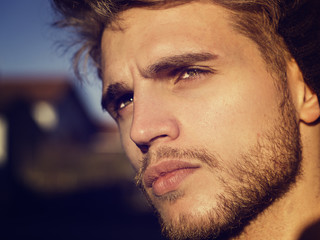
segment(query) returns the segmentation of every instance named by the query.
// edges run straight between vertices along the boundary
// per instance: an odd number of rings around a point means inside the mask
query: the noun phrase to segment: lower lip
[[[186,168],[184,169],[179,169],[161,176],[153,183],[152,188],[153,192],[156,196],[160,196],[178,189],[180,185],[184,180],[186,178],[193,173],[196,169],[197,168]]]

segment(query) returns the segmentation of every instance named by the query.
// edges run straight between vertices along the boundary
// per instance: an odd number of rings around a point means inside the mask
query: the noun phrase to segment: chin
[[[206,204],[200,203],[192,198],[184,198],[176,201],[175,203],[168,206],[165,204],[158,209],[159,217],[162,228],[163,234],[172,239],[206,239],[208,238],[213,239],[217,237],[220,233],[221,225],[225,225],[227,221],[223,221],[222,218],[219,219],[216,209],[211,202],[210,204]]]
[[[152,196],[150,199],[154,207],[156,208],[162,223],[165,226],[169,225],[175,228],[181,225],[181,222],[185,222],[191,220],[195,227],[208,221],[216,210],[217,210],[216,198],[215,194],[207,190],[198,189],[199,191],[192,192],[191,189],[183,189],[168,193],[162,196]]]

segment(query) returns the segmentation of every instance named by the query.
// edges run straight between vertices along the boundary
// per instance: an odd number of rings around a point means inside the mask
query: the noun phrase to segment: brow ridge
[[[145,78],[153,78],[163,73],[172,69],[177,69],[195,64],[196,63],[217,59],[219,56],[208,52],[201,52],[199,53],[187,53],[160,58],[157,62],[148,66],[140,71],[142,76]],[[102,96],[101,103],[102,108],[110,113],[110,106],[120,94],[126,92],[131,91],[128,86],[125,82],[117,82],[109,85],[106,91]]]
[[[218,55],[213,54],[211,53],[205,52],[203,53],[189,53],[177,55],[170,56],[161,58],[159,61],[141,70],[141,75],[146,78],[151,78],[160,74],[164,72],[172,69],[184,67],[192,65],[198,62],[201,62],[218,59]]]

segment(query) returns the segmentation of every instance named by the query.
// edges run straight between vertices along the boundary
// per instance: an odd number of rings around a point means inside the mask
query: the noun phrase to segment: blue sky
[[[43,73],[69,73],[69,64],[68,60],[69,56],[63,56],[57,52],[57,47],[56,40],[63,36],[62,32],[50,27],[53,17],[53,13],[50,7],[49,0],[34,0],[30,1],[22,0],[0,0],[0,71],[3,75],[12,74]]]
[[[44,75],[49,74],[74,76],[73,75],[70,65],[71,52],[64,55],[62,49],[58,47],[57,41],[64,38],[66,35],[64,31],[58,30],[51,27],[51,24],[54,18],[54,14],[50,6],[50,0],[0,0],[0,73],[2,76],[15,75]],[[93,115],[99,119],[109,119],[102,111],[100,107],[100,89],[99,84],[92,84],[90,85],[85,85],[80,91],[89,110]]]

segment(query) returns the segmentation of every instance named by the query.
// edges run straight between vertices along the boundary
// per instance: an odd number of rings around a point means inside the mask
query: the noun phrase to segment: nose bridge
[[[168,141],[176,139],[179,135],[179,127],[177,119],[174,116],[173,110],[171,105],[161,89],[156,87],[151,84],[146,84],[143,88],[135,89],[134,99],[133,118],[131,128],[130,136],[137,146],[145,145],[150,146],[155,142],[164,141]]]

